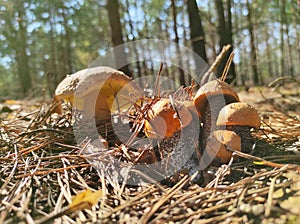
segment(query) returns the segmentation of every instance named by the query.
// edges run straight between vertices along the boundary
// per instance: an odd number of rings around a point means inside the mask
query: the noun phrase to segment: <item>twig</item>
[[[226,53],[230,50],[231,46],[231,45],[227,44],[229,45],[227,45],[223,47],[221,52],[217,57],[206,73],[203,76],[203,77],[200,82],[200,86],[204,85],[205,83],[209,81],[210,76],[214,76],[214,74],[216,71],[218,67],[226,55]]]
[[[273,178],[271,182],[269,190],[268,197],[266,204],[265,215],[266,217],[270,217],[269,216],[271,212],[272,204],[273,200],[273,196],[276,180],[278,176],[278,175],[274,177]]]
[[[172,188],[168,191],[166,195],[159,200],[159,201],[154,204],[149,212],[145,213],[145,215],[141,218],[140,222],[143,224],[149,223],[148,222],[149,220],[156,211],[166,202],[177,193],[177,191],[181,189],[187,182],[189,180],[188,176],[186,176],[181,180]]]
[[[269,166],[275,168],[281,168],[287,166],[291,168],[295,168],[298,171],[300,171],[300,167],[299,165],[289,164],[281,164],[269,161],[266,160],[259,157],[258,157],[248,154],[238,151],[236,151],[230,148],[231,147],[225,147],[230,151],[234,153],[234,154],[239,156],[243,158],[249,159],[254,161],[254,163],[258,165],[262,165]]]
[[[89,167],[92,165],[90,164],[81,164],[79,165],[74,165],[64,168],[58,168],[49,170],[41,171],[37,171],[34,173],[29,173],[15,176],[16,179],[30,176],[42,175],[46,175],[54,172],[65,172],[63,171],[77,168]]]
[[[232,63],[234,55],[234,53],[232,50],[231,54],[230,54],[225,66],[220,80],[223,81],[225,81],[227,77],[231,63]]]
[[[155,94],[157,93],[158,98],[159,96],[160,98],[160,93],[159,82],[163,66],[163,63],[161,63],[160,66],[157,76],[155,86],[154,92],[154,96],[157,96]]]

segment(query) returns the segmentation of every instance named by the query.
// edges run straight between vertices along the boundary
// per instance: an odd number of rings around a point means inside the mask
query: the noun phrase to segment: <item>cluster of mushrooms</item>
[[[89,68],[68,76],[58,85],[55,94],[56,100],[64,100],[69,102],[75,107],[80,109],[91,108],[90,112],[90,116],[94,116],[96,120],[108,121],[111,120],[111,114],[117,111],[131,111],[126,109],[131,108],[137,109],[136,114],[142,115],[143,121],[139,120],[140,129],[147,139],[158,142],[158,160],[163,160],[175,153],[179,154],[173,162],[176,163],[180,160],[184,159],[184,153],[180,153],[180,147],[191,148],[196,152],[191,152],[191,158],[187,158],[183,168],[191,173],[199,167],[199,162],[204,154],[214,157],[213,162],[219,164],[228,163],[232,156],[231,150],[246,152],[250,152],[254,143],[251,133],[251,129],[258,129],[260,125],[260,118],[255,108],[248,104],[241,102],[237,94],[230,85],[223,81],[217,80],[210,81],[200,87],[196,94],[187,94],[190,96],[179,100],[171,95],[167,97],[162,97],[150,98],[141,105],[140,99],[143,98],[143,91],[141,87],[122,72],[109,67],[101,67]],[[179,145],[179,151],[173,148]],[[74,95],[76,95],[76,102],[74,102]],[[140,105],[133,108],[133,104]],[[197,134],[192,130],[199,130]],[[195,129],[195,120],[198,128]],[[185,132],[183,139],[181,133]]]

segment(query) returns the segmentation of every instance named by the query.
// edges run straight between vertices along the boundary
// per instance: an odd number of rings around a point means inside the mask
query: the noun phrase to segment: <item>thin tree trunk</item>
[[[296,32],[296,51],[297,49],[296,56],[298,53],[298,59],[294,60],[296,61],[300,61],[300,34],[298,26],[299,24],[299,11],[296,10],[293,6],[292,9],[292,15],[293,23],[293,27]],[[300,9],[300,1],[298,1],[298,10]]]
[[[205,41],[204,32],[201,19],[196,0],[188,0],[187,3],[187,9],[189,17],[189,22],[191,37],[192,46],[195,53],[201,57],[207,63],[207,59],[205,47]],[[195,57],[196,69],[197,71],[202,69],[202,63],[196,58]]]
[[[241,85],[244,86],[246,85],[247,78],[246,74],[248,74],[247,69],[248,71],[248,66],[246,60],[245,61],[246,55],[246,50],[244,46],[242,44],[242,53],[241,57],[240,70],[240,75]]]
[[[233,50],[232,42],[232,31],[228,29],[232,27],[231,22],[227,21],[227,24],[225,19],[223,2],[219,0],[215,0],[215,5],[217,10],[218,24],[217,30],[219,38],[219,51],[220,53],[224,45],[231,44],[231,47],[222,61],[219,66],[217,70],[216,76],[219,77],[222,75],[227,61],[229,57]],[[225,80],[230,83],[235,79],[235,72],[233,62],[230,67],[228,79]],[[229,2],[228,7],[232,6]],[[231,19],[231,12],[230,13],[230,17],[227,19]],[[230,11],[229,7],[228,11]]]
[[[296,46],[298,61],[300,61],[300,33],[298,27],[297,29],[298,21],[297,23],[297,18],[300,18],[296,16],[299,14],[297,14],[298,10],[293,7],[292,8],[292,13],[293,27],[296,32]],[[300,1],[298,1],[299,5],[298,8],[299,6],[298,11],[300,8]],[[298,73],[300,72],[298,69]]]
[[[272,58],[270,46],[269,41],[270,37],[268,29],[267,29],[264,31],[265,33],[264,37],[265,36],[266,52],[266,56],[268,71],[270,77],[274,77],[274,74],[272,64],[272,60],[273,60]]]
[[[287,65],[288,63],[289,72],[291,77],[294,77],[294,69],[293,58],[292,47],[290,38],[289,34],[289,30],[288,26],[289,26],[286,22],[286,26],[285,31],[287,39],[288,51],[288,61]]]
[[[280,25],[280,42],[281,58],[281,64],[280,62],[281,68],[281,72],[280,76],[284,76],[285,74],[285,54],[284,37],[284,22],[283,22],[285,18],[284,17],[284,0],[280,0],[280,16],[281,20]]]
[[[152,49],[151,48],[147,43],[145,47],[146,52],[143,52],[147,55],[149,55],[149,60],[146,64],[145,62],[146,68],[147,70],[148,66],[147,64],[150,64],[149,69],[146,71],[151,74],[148,75],[154,75],[154,66],[153,61],[151,55],[152,55],[151,53]],[[146,16],[144,17],[145,27],[145,32],[146,34],[149,33],[148,26],[148,22]]]
[[[169,39],[168,36],[169,35],[166,28],[166,30],[163,30],[162,27],[162,22],[160,18],[156,18],[156,22],[158,25],[159,29],[159,33],[158,35],[159,39],[163,39],[163,38]],[[162,49],[165,49],[162,51],[163,57],[163,58],[167,58],[171,56],[169,49],[170,46],[166,46],[168,45],[164,43],[166,42],[162,42]],[[174,80],[172,74],[170,74],[170,68],[168,66],[164,65],[162,73],[162,75],[171,79]],[[168,82],[168,87],[170,90],[175,88],[175,85],[174,87],[173,82]],[[164,32],[166,35],[166,36],[164,36]],[[165,37],[167,36],[167,38]]]
[[[233,34],[232,19],[232,15],[231,11],[232,5],[231,7],[232,2],[231,0],[227,0],[227,17],[228,15],[227,24],[227,28],[228,42],[232,47],[232,52],[234,47],[233,42]],[[234,65],[233,61],[230,66],[229,73],[227,79],[230,84],[233,80],[237,79],[236,78],[235,63]]]
[[[122,28],[120,18],[118,0],[107,0],[106,4],[106,8],[108,12],[109,21],[111,29],[111,38],[114,49],[114,53],[117,70],[118,69],[122,70],[125,74],[131,76],[129,66],[128,64],[126,55],[125,50],[122,32]]]
[[[24,9],[22,1],[21,1],[16,4],[19,19],[17,20],[19,28],[17,32],[18,41],[15,45],[16,57],[18,74],[21,86],[22,94],[23,98],[24,97],[28,94],[28,92],[32,87],[32,81],[30,71],[28,56],[26,52],[27,48],[27,34],[26,27],[24,23],[24,19],[25,15]]]
[[[257,56],[255,44],[254,29],[252,21],[252,10],[250,5],[249,0],[247,0],[247,6],[248,12],[247,16],[248,24],[248,29],[250,37],[250,46],[251,50],[250,54],[250,59],[252,71],[252,81],[254,85],[258,85],[259,83],[259,78],[257,64]]]
[[[74,72],[72,64],[72,53],[71,40],[71,36],[69,27],[68,23],[68,19],[66,15],[66,8],[64,5],[64,3],[62,3],[63,11],[62,9],[63,25],[65,30],[64,41],[65,45],[64,50],[65,66],[66,74],[70,74]]]
[[[175,0],[171,0],[172,9],[173,21],[173,29],[175,36],[176,50],[177,64],[178,62],[179,79],[180,85],[185,85],[185,81],[184,72],[182,68],[183,68],[182,60],[181,58],[181,54],[179,46],[179,38],[177,30],[177,14],[176,9]]]
[[[285,28],[284,26],[285,37],[286,35],[287,48],[288,52],[287,53],[287,59],[286,63],[288,71],[289,71],[289,75],[292,77],[294,77],[293,60],[292,51],[292,47],[290,43],[289,26],[288,22],[287,21],[287,15],[285,9],[286,5],[286,1],[285,0],[281,0],[282,14],[282,19],[281,23],[284,24]]]
[[[138,77],[142,77],[142,73],[141,70],[139,54],[136,46],[135,42],[134,42],[131,44],[133,45],[133,49],[135,56],[137,72],[138,72]],[[126,9],[129,19],[128,24],[129,22],[130,32],[130,33],[133,37],[132,41],[134,41],[135,41],[136,38],[134,34],[134,28],[133,21],[131,19],[129,12],[129,5],[130,5],[128,0],[126,0]],[[128,41],[131,41],[131,40],[128,39]]]
[[[189,59],[190,58],[184,57],[185,59],[185,61],[183,61],[184,65],[186,66],[185,69],[186,70],[188,75],[187,76],[187,83],[185,84],[190,85],[193,78],[192,79],[191,72],[191,65]],[[188,37],[187,32],[188,27],[183,24],[183,28],[182,26],[183,32],[183,36],[184,46],[189,46],[189,40],[186,38]],[[185,21],[186,17],[186,14],[184,13],[181,14],[182,16],[181,20],[184,21]],[[185,51],[182,53],[185,55],[188,53]],[[184,8],[183,10],[185,11],[186,9]],[[185,6],[186,5],[182,6],[185,7]]]
[[[169,79],[173,80],[173,82],[170,82],[171,89],[175,89],[176,87],[177,78],[175,73],[174,73],[172,69],[168,68],[168,75]],[[165,22],[165,27],[164,34],[165,32],[165,37],[168,41],[170,39],[170,35],[168,31],[170,29],[169,24],[168,22]],[[170,46],[166,46],[167,57],[170,58],[171,54]]]
[[[50,53],[50,63],[51,65],[46,67],[46,74],[50,74],[50,76],[51,80],[48,80],[48,84],[49,92],[50,96],[54,94],[55,89],[60,80],[62,79],[65,74],[61,74],[62,77],[58,77],[57,58],[57,53],[56,49],[57,49],[55,37],[55,16],[54,9],[52,4],[49,4],[49,10],[50,16],[49,14],[50,32],[50,44],[51,48]]]

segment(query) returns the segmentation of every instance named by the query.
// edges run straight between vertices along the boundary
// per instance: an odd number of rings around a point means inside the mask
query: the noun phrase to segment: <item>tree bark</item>
[[[284,37],[284,22],[283,22],[285,18],[284,17],[284,1],[282,0],[279,1],[280,7],[280,16],[281,20],[280,25],[280,42],[281,58],[280,62],[281,60],[280,66],[281,64],[280,70],[281,68],[281,72],[280,76],[284,76],[285,74],[285,54]]]
[[[271,51],[269,43],[270,35],[269,36],[269,31],[266,29],[264,32],[266,48],[266,56],[268,71],[270,77],[274,77],[274,75],[272,63],[273,58],[271,54]]]
[[[252,21],[252,10],[250,5],[249,0],[247,0],[247,8],[248,12],[247,16],[248,24],[248,28],[250,39],[250,45],[251,51],[250,60],[252,72],[252,81],[254,85],[258,85],[259,83],[259,77],[257,65],[257,56],[255,44],[254,29]]]
[[[64,53],[63,51],[64,56],[65,64],[64,62],[65,70],[65,74],[70,74],[74,72],[73,68],[72,57],[71,37],[70,30],[68,23],[67,12],[66,13],[67,8],[64,5],[64,3],[62,3],[62,9],[63,25],[65,30],[64,41],[65,46],[64,47]]]
[[[183,63],[186,67],[185,66],[185,70],[187,73],[188,74],[186,78],[186,85],[190,85],[192,81],[193,77],[189,74],[191,74],[191,65],[190,61],[187,57],[183,57],[186,59],[183,62]],[[184,46],[188,46],[189,44],[188,36],[187,31],[188,29],[189,31],[189,27],[187,27],[184,23],[183,25],[183,36]],[[185,17],[186,18],[184,13],[182,13],[181,16],[181,20],[184,21],[185,21]],[[186,51],[184,48],[184,53],[182,54],[186,55]],[[185,7],[183,10],[185,10],[187,11]]]
[[[198,8],[196,0],[187,0],[187,8],[189,19],[189,23],[191,40],[193,49],[195,53],[201,57],[207,63],[207,59],[205,47],[205,40],[201,17]],[[195,57],[196,69],[197,71],[203,69],[201,68],[202,64],[197,58],[196,59]]]
[[[24,8],[22,1],[18,2],[17,4],[16,2],[16,9],[18,13],[18,18],[17,22],[19,27],[17,34],[18,39],[16,43],[15,42],[15,47],[17,66],[18,74],[21,86],[22,94],[23,98],[24,97],[28,94],[28,92],[32,87],[32,81],[30,71],[28,56],[26,52],[27,48],[27,32],[24,20],[25,15]]]
[[[122,32],[122,28],[120,19],[119,8],[118,0],[107,0],[106,4],[106,8],[108,12],[109,21],[111,29],[111,38],[114,49],[114,52],[116,67],[121,70],[126,74],[130,76],[131,76],[129,66],[128,64],[126,55],[125,50]]]
[[[293,27],[296,32],[296,42],[295,40],[297,53],[298,60],[297,58],[296,60],[300,61],[300,33],[298,29],[297,30],[298,20],[299,22],[298,17],[299,19],[297,12],[298,12],[293,6],[292,9],[292,13]],[[300,1],[298,1],[298,10],[300,9]]]
[[[284,32],[286,37],[287,49],[288,50],[286,60],[287,69],[291,77],[294,77],[294,67],[293,62],[292,49],[290,37],[289,32],[289,25],[287,21],[287,14],[285,9],[286,5],[286,1],[285,0],[281,0],[281,23],[283,27],[284,25]]]
[[[215,0],[215,5],[217,10],[218,24],[217,30],[219,38],[219,49],[220,47],[219,51],[220,53],[224,45],[230,44],[231,46],[230,50],[229,50],[224,58],[220,64],[217,70],[216,77],[221,77],[223,73],[226,63],[229,57],[233,50],[232,26],[231,17],[231,0],[227,0],[227,8],[228,20],[226,21],[224,13],[226,13],[225,12],[222,0]],[[231,83],[236,77],[235,69],[234,67],[234,63],[231,63],[229,71],[228,76],[226,79],[226,82]]]

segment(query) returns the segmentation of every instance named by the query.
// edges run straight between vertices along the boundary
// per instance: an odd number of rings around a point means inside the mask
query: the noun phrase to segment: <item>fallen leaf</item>
[[[71,211],[75,211],[84,209],[88,209],[92,207],[93,205],[97,204],[99,200],[102,196],[102,191],[101,189],[97,191],[94,192],[89,189],[85,190],[72,197],[72,201],[69,206],[69,208]]]

